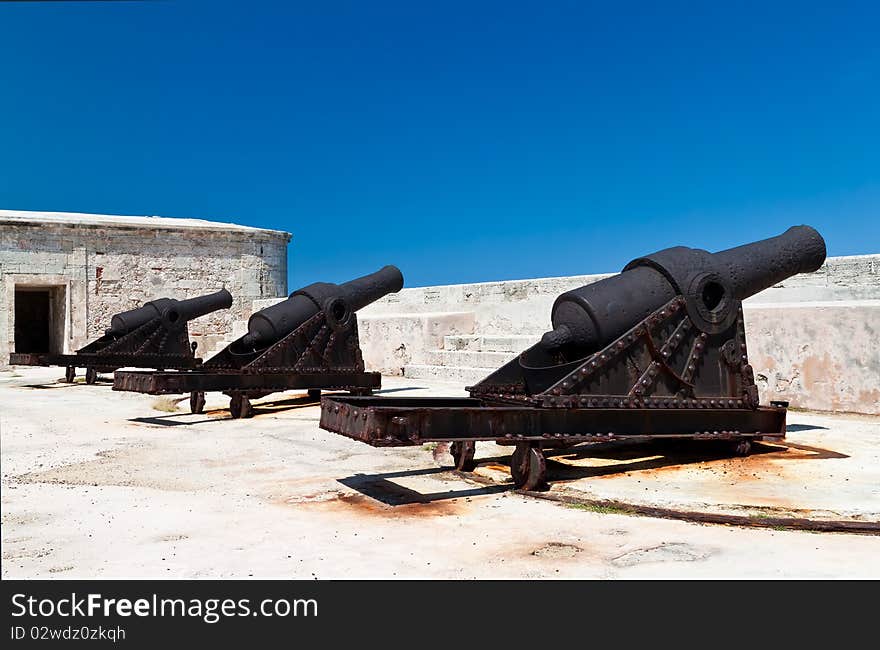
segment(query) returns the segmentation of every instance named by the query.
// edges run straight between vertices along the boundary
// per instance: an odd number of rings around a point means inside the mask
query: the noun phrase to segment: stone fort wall
[[[249,318],[254,300],[286,295],[288,233],[218,224],[188,225],[193,220],[158,219],[158,227],[69,220],[38,220],[4,219],[0,213],[0,367],[8,364],[8,354],[14,350],[14,295],[16,287],[33,286],[63,288],[59,302],[59,323],[63,323],[64,352],[72,352],[102,334],[109,325],[111,315],[133,308],[158,297],[188,298],[226,288],[233,296],[233,306],[189,322],[190,337],[198,343],[197,354],[203,355],[225,337],[234,322]],[[172,226],[175,220],[187,225]]]

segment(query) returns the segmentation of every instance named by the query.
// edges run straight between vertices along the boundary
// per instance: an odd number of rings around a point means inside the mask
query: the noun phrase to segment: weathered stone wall
[[[750,360],[762,400],[766,402],[772,399],[787,400],[795,407],[817,410],[856,412],[880,415],[880,301],[852,301],[773,304],[756,304],[744,309]]]
[[[101,335],[108,326],[112,315],[133,308],[158,297],[188,298],[226,288],[233,296],[233,307],[192,321],[189,326],[191,336],[199,345],[199,355],[211,349],[225,337],[233,322],[248,318],[254,300],[286,295],[287,260],[286,248],[290,235],[280,232],[232,226],[225,228],[216,224],[210,227],[167,226],[172,220],[164,219],[161,227],[83,223],[72,219],[68,224],[49,219],[44,223],[5,219],[0,214],[0,366],[7,364],[14,337],[14,293],[16,285],[63,286],[66,290],[64,351],[73,351]]]

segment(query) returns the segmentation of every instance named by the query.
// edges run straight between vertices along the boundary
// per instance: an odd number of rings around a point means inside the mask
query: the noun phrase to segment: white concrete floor
[[[481,485],[439,468],[425,447],[381,450],[323,431],[317,425],[320,407],[296,402],[295,395],[272,396],[254,420],[228,420],[226,397],[209,394],[207,414],[190,415],[187,401],[176,414],[153,409],[158,398],[111,391],[108,385],[58,384],[62,369],[21,369],[0,375],[0,469],[2,476],[2,577],[115,578],[135,577],[398,578],[880,578],[880,537],[728,527],[586,511],[510,492],[507,484]],[[463,395],[461,387],[389,378],[384,383],[393,395]],[[503,448],[480,444],[477,457],[503,456]],[[819,416],[830,429],[848,418]],[[812,416],[797,414],[808,425]]]

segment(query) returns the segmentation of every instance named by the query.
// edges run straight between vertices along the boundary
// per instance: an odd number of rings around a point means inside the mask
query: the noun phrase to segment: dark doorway
[[[50,291],[45,289],[26,290],[16,289],[15,294],[14,338],[15,352],[24,353],[41,353],[50,352],[51,345],[50,328]]]

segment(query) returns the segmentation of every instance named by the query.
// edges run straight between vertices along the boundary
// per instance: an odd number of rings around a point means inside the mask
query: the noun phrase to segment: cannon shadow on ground
[[[90,386],[113,386],[113,378],[104,378],[99,376],[93,384],[87,384],[83,378],[78,377],[76,381],[69,383],[58,380],[37,384],[27,384],[13,385],[13,387],[29,389],[59,389]]]
[[[687,466],[733,459],[729,445],[719,441],[630,441],[624,440],[563,449],[544,449],[548,465],[548,479],[553,483],[563,483],[598,477],[611,477],[635,472]],[[501,492],[514,489],[512,483],[501,483],[480,488],[439,493],[421,493],[393,482],[391,478],[434,474],[453,470],[450,456],[447,464],[443,460],[447,450],[446,443],[440,443],[435,451],[435,459],[446,466],[401,472],[370,475],[360,474],[337,481],[365,495],[390,505],[402,505]],[[764,457],[785,461],[838,459],[849,458],[846,454],[827,449],[783,441],[770,443],[754,442],[751,454],[752,459]],[[478,466],[506,472],[510,461],[509,454],[476,458]],[[587,466],[566,463],[589,458],[615,461],[609,465]],[[749,458],[742,458],[742,462],[749,462]]]
[[[729,443],[718,441],[628,441],[624,440],[569,448],[545,449],[544,453],[548,467],[548,478],[553,484],[597,477],[609,477],[642,471],[680,468],[736,458],[731,452]],[[785,441],[768,443],[762,442],[753,443],[750,457],[741,458],[743,462],[763,457],[786,461],[841,459],[848,458],[846,454],[827,449]],[[477,456],[477,465],[488,466],[498,469],[505,469],[509,463],[509,455],[487,458]],[[587,459],[596,459],[612,461],[608,464],[586,465],[571,464]]]
[[[369,475],[359,474],[336,480],[340,483],[366,496],[391,506],[432,503],[437,501],[494,494],[514,489],[512,485],[492,485],[440,492],[422,493],[394,482],[390,479],[437,474],[446,472],[449,468],[428,468],[422,469]]]
[[[167,415],[129,418],[128,422],[133,422],[163,426],[191,426],[220,420],[233,419],[226,408],[207,409],[204,414],[214,416],[195,420],[190,418],[194,415],[185,411],[171,413]],[[311,397],[307,395],[302,395],[294,397],[280,395],[278,399],[253,403],[254,418],[274,415],[292,410],[320,406],[320,398]],[[396,388],[374,391],[375,394],[414,390],[418,390],[424,387],[414,386]],[[188,401],[189,396],[181,396],[174,401],[184,404]],[[328,395],[334,394],[331,390],[324,393]],[[33,386],[40,389],[45,386]]]

